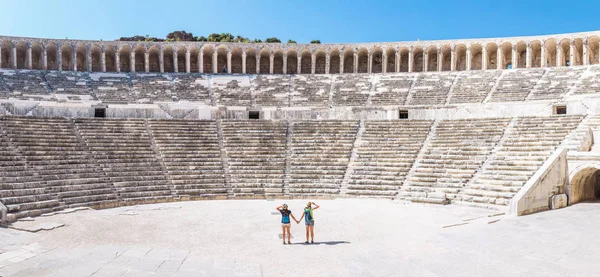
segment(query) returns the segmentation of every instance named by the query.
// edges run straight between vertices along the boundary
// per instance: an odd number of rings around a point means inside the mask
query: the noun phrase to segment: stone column
[[[2,50],[2,45],[0,42],[0,67],[1,69],[2,61],[2,54],[1,56]]]
[[[62,45],[58,45],[57,54],[57,59],[58,71],[62,71],[63,70],[62,65],[63,67],[62,52],[62,48],[61,50]]]
[[[72,69],[73,71],[77,71],[77,53],[75,45],[72,45],[72,58],[71,56],[72,62]]]
[[[330,70],[330,54],[328,53],[326,53],[326,59],[325,63],[326,61],[325,70],[325,74],[329,74]]]
[[[354,70],[353,70],[354,72],[352,73],[358,73],[358,65],[359,63],[358,58],[358,54],[355,52],[353,55]]]
[[[106,72],[106,54],[103,46],[101,49],[101,70],[102,72]]]
[[[368,51],[368,58],[367,60],[368,64],[367,69],[367,73],[372,73],[373,58],[372,53],[371,51]]]
[[[11,57],[12,67],[13,69],[17,69],[17,49],[15,44],[13,43],[11,51]]]
[[[191,53],[189,49],[186,49],[185,56],[185,61],[186,73],[191,73]]]
[[[117,50],[115,53],[115,67],[117,72],[120,72],[121,71],[120,66],[120,57],[118,49]]]
[[[311,74],[315,74],[316,70],[316,55],[317,54],[313,53],[311,55]]]
[[[570,62],[570,66],[574,66],[576,64],[575,59],[575,53],[576,49],[574,40],[571,40],[570,45],[570,52],[569,50],[570,58],[569,56]]]
[[[42,47],[42,56],[43,70],[48,70],[47,52],[47,49],[45,44],[43,44]],[[1,63],[1,57],[0,59],[0,65]],[[0,52],[1,54],[1,49]]]
[[[256,65],[256,74],[260,74],[260,53],[257,57],[257,55],[255,55]]]
[[[31,70],[32,68],[32,51],[31,44],[28,42],[26,45],[26,51],[25,64],[26,68]]]
[[[583,52],[583,61],[582,61],[584,66],[589,65],[589,59],[588,44],[587,40],[588,39],[584,40],[583,47],[582,46]]]
[[[527,43],[526,54],[526,68],[531,68],[532,64],[531,56],[532,54],[531,43],[529,42]]]
[[[135,51],[132,50],[132,52],[130,52],[130,72],[136,72],[135,67]]]
[[[179,72],[178,69],[178,57],[177,52],[179,51],[173,51],[173,72],[177,73]]]
[[[428,67],[429,60],[429,56],[427,52],[424,51],[423,54],[423,72],[427,72],[429,68]]]
[[[213,69],[213,73],[215,74],[219,72],[218,63],[218,53],[216,49],[213,53],[212,61]]]
[[[438,72],[442,72],[443,70],[443,54],[441,50],[441,49],[438,48],[437,53],[438,68]]]
[[[199,69],[199,73],[204,73],[204,55],[202,49],[199,54],[199,62],[200,66]]]
[[[229,52],[227,54],[227,73],[230,74],[232,73],[232,54],[233,53]]]
[[[245,74],[246,74],[246,52],[244,52],[246,51],[242,52],[242,73]]]
[[[497,69],[499,70],[503,70],[503,53],[501,47],[502,46],[498,46],[497,51]]]
[[[472,66],[472,61],[471,54],[470,45],[469,45],[466,50],[466,70],[471,70]]]
[[[344,55],[342,54],[340,54],[340,67],[339,71],[340,75],[342,73],[344,73]]]
[[[298,54],[297,59],[297,74],[302,74],[301,69],[301,62],[302,58],[301,54]]]
[[[401,57],[398,51],[399,50],[396,50],[395,55],[395,68],[396,66],[395,71],[396,73],[400,72]]]
[[[487,50],[484,46],[482,49],[482,70],[487,70],[488,63],[487,54]]]
[[[451,48],[451,71],[456,71],[456,67],[457,63],[456,58],[456,49],[455,45],[452,45]]]
[[[512,61],[511,60],[512,68],[514,69],[519,68],[518,64],[518,60],[516,48],[516,45],[512,45],[511,55]]]
[[[91,45],[88,45],[86,48],[86,58],[87,70],[88,72],[92,72],[93,63],[92,59],[91,50]]]
[[[164,52],[162,47],[160,47],[159,50],[159,71],[162,73],[164,73],[165,69],[164,68]]]
[[[557,42],[556,49],[556,66],[558,67],[562,66],[562,49],[559,42],[558,44]]]
[[[387,67],[388,61],[387,63],[388,59],[387,54],[385,51],[382,54],[382,73],[387,73]]]
[[[283,74],[287,74],[287,53],[284,53],[283,56],[283,66],[282,70]]]
[[[147,50],[144,54],[144,66],[145,72],[150,72],[149,53]]]
[[[540,52],[541,59],[541,63],[540,65],[542,68],[546,68],[548,63],[547,61],[546,52],[545,42],[543,41],[542,40],[541,49],[541,54]]]
[[[273,74],[274,72],[274,53],[270,53],[269,58],[269,74]]]
[[[413,66],[414,59],[412,49],[413,51],[412,46],[409,50],[408,57],[408,72],[413,72],[413,68],[414,64]]]

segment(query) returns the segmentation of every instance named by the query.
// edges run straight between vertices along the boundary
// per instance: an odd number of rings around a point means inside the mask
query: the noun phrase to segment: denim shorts
[[[305,225],[308,226],[314,226],[314,219],[313,221],[307,222],[305,222]]]

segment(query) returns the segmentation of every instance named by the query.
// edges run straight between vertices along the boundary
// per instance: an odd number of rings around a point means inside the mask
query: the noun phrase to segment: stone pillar
[[[466,70],[471,70],[472,66],[472,61],[471,54],[470,45],[469,45],[466,50]]]
[[[584,66],[589,65],[589,59],[588,44],[587,40],[588,39],[584,40],[583,47],[582,46],[583,52],[583,60],[582,62]]]
[[[297,60],[297,74],[302,74],[301,69],[301,64],[302,56],[299,54],[298,53]]]
[[[358,54],[355,52],[353,55],[354,70],[353,70],[354,72],[352,73],[358,73],[358,65],[359,63],[358,58]]]
[[[401,57],[398,51],[399,50],[396,50],[395,55],[395,68],[396,66],[395,71],[396,73],[400,72]]]
[[[541,54],[540,52],[541,59],[541,63],[540,65],[542,68],[546,68],[548,63],[547,61],[546,52],[545,42],[543,41],[542,40],[541,49]]]
[[[17,49],[15,44],[13,43],[11,51],[11,57],[12,67],[13,69],[17,69]]]
[[[316,70],[316,55],[317,54],[313,53],[311,55],[311,74],[315,74]]]
[[[423,54],[423,72],[427,72],[428,70],[428,53],[424,51]]]
[[[526,68],[531,68],[532,64],[531,56],[532,54],[531,43],[529,42],[527,43],[526,54]]]
[[[273,74],[274,72],[274,53],[270,53],[269,58],[269,74]]]
[[[72,69],[73,71],[77,71],[77,53],[75,45],[72,45],[72,58],[71,56],[72,62]]]
[[[43,66],[42,64],[43,70],[48,70],[47,52],[46,44],[45,46],[43,43],[42,48],[42,60]],[[0,65],[1,63],[1,57],[0,59]],[[0,48],[0,52],[1,54],[1,50]]]
[[[199,65],[200,63],[199,71],[200,73],[204,73],[204,55],[202,49],[199,54]]]
[[[135,67],[135,51],[132,50],[132,52],[130,52],[130,72],[136,72]]]
[[[32,51],[31,44],[28,42],[26,45],[26,51],[25,64],[26,68],[31,70],[32,68]]]
[[[413,60],[414,62],[413,54],[412,49],[413,51],[412,46],[409,50],[408,57],[408,72],[413,72]]]
[[[256,74],[260,74],[260,53],[259,55],[255,55],[256,65]]]
[[[368,58],[367,60],[368,64],[367,69],[367,73],[372,73],[373,58],[372,53],[371,51],[368,51]]]
[[[120,72],[121,71],[120,66],[120,56],[118,52],[119,52],[118,49],[115,53],[115,67],[117,72]]]
[[[212,60],[213,69],[213,73],[218,73],[220,69],[218,67],[218,53],[216,49],[213,53]]]
[[[186,49],[185,56],[185,65],[186,73],[191,73],[191,53],[189,49]]]
[[[149,53],[147,50],[144,54],[144,66],[145,72],[150,72]]]
[[[576,49],[574,40],[573,39],[570,43],[570,52],[569,50],[570,58],[569,56],[570,62],[570,66],[574,66],[576,64],[575,59],[575,53]]]
[[[330,54],[328,53],[326,53],[326,59],[325,63],[326,61],[325,70],[325,74],[329,74],[330,70]]]
[[[232,73],[232,67],[231,69],[232,59],[232,54],[233,53],[229,52],[227,54],[227,73],[230,74]]]
[[[516,45],[512,45],[511,54],[512,62],[511,60],[512,68],[513,69],[519,68],[518,64],[518,60],[516,48]]]
[[[101,49],[101,70],[102,72],[106,72],[106,54],[103,46]]]
[[[162,74],[163,73],[165,72],[164,65],[164,52],[162,47],[160,47],[159,50],[159,70]]]
[[[456,48],[453,44],[451,47],[451,71],[456,71],[456,63],[457,65],[456,56]]]
[[[283,74],[287,74],[287,53],[284,53],[283,56],[283,66],[282,70]]]
[[[382,73],[387,73],[387,67],[388,61],[387,63],[388,59],[387,54],[385,51],[382,54]]]
[[[498,46],[497,51],[497,69],[499,70],[503,70],[503,56],[501,46]]]
[[[179,72],[178,69],[178,57],[177,52],[179,51],[173,51],[173,72],[177,73]]]
[[[340,67],[339,71],[340,75],[342,73],[344,73],[344,55],[342,54],[340,54]]]
[[[246,52],[242,52],[242,73],[245,74],[246,74]]]
[[[0,42],[0,67],[1,69],[2,61],[2,54],[1,56],[2,50],[1,52],[2,48],[2,44]]]
[[[482,49],[482,70],[487,70],[488,64],[487,54],[487,50],[484,46]]]
[[[559,42],[558,44],[557,42],[556,49],[556,67],[558,67],[562,66],[562,49]]]
[[[57,54],[57,59],[58,71],[62,71],[63,70],[62,65],[63,67],[62,52],[62,48],[61,50],[62,45],[58,45]]]
[[[88,45],[86,48],[86,58],[87,70],[88,72],[92,72],[93,63],[92,59],[91,50],[91,45]]]
[[[443,70],[443,54],[440,48],[439,50],[438,48],[437,52],[438,68],[438,72],[442,72]]]

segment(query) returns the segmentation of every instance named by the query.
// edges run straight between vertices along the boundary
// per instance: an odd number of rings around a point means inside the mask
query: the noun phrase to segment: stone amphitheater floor
[[[280,216],[272,214],[275,207],[284,201],[244,200],[183,202],[135,206],[101,210],[85,210],[72,213],[37,218],[33,221],[23,221],[13,225],[20,228],[51,227],[63,224],[60,228],[35,233],[0,227],[0,276],[491,276],[596,276],[599,269],[600,203],[586,203],[559,210],[522,217],[492,216],[493,211],[456,206],[442,206],[411,204],[380,200],[344,200],[316,201],[322,208],[316,211],[316,241],[314,245],[304,245],[303,225],[292,225],[293,245],[283,245],[280,238]],[[286,201],[294,213],[299,215],[305,201]]]

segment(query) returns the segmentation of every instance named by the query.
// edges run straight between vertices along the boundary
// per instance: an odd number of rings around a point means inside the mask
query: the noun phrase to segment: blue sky
[[[122,36],[145,35],[161,37],[174,30],[185,30],[196,35],[207,35],[214,32],[226,32],[251,38],[277,37],[283,41],[293,39],[301,43],[306,43],[313,39],[320,39],[323,43],[427,40],[438,39],[496,37],[536,35],[600,30],[600,1],[508,0],[504,1],[472,0],[468,1],[432,0],[387,0],[383,1],[351,0],[342,1],[332,0],[199,0],[170,0],[0,0],[0,35],[102,40],[113,40]]]

